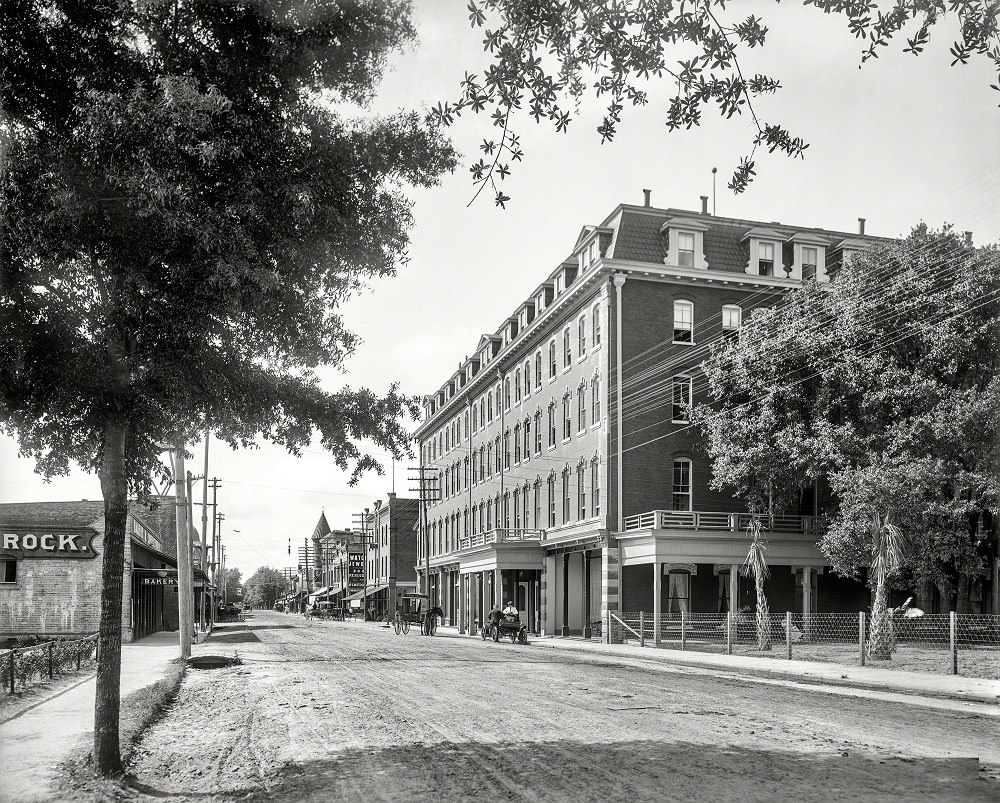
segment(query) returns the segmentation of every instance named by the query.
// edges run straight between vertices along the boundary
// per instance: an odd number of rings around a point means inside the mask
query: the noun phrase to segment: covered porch
[[[753,579],[741,576],[750,543],[745,531],[751,517],[748,513],[654,511],[626,519],[626,530],[618,535],[621,567],[621,611],[648,611],[654,616],[688,613],[723,613],[757,606]],[[765,557],[771,574],[764,586],[771,610],[805,613],[855,611],[868,606],[868,593],[865,584],[833,574],[816,544],[819,537],[818,520],[807,516],[762,517],[767,547]]]
[[[543,566],[542,533],[537,530],[500,529],[488,531],[462,540],[458,563],[458,587],[457,624],[461,633],[477,634],[481,624],[494,604],[503,607],[508,600],[517,607],[521,620],[533,634],[541,631],[541,587]]]

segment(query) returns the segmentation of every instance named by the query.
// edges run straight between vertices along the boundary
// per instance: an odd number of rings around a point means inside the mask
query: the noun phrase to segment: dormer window
[[[788,235],[772,229],[760,227],[749,230],[744,236],[744,241],[749,240],[749,260],[745,272],[751,275],[770,277],[785,278],[786,272],[783,256],[782,245]]]
[[[810,233],[798,233],[789,238],[793,246],[793,255],[790,278],[804,281],[827,282],[828,278],[826,271],[826,250],[829,243],[817,235]]]
[[[709,267],[704,255],[704,233],[708,229],[704,223],[690,218],[671,218],[659,230],[667,235],[668,254],[664,259],[664,264],[691,269],[705,269]]]

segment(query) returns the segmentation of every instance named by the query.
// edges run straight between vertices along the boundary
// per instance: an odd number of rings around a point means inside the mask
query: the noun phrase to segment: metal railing
[[[609,612],[601,628],[606,627],[609,643],[635,643],[645,646],[728,654],[873,666],[899,670],[954,674],[1000,680],[1000,616],[977,614],[925,614],[911,619],[903,615],[887,616],[877,632],[868,613],[775,613],[759,624],[753,612],[743,610],[730,613],[661,613],[658,620],[649,612]]]
[[[626,517],[624,521],[624,531],[648,529],[684,529],[741,532],[746,530],[753,516],[748,513],[655,510],[644,513]],[[758,517],[765,529],[771,532],[805,533],[812,534],[819,531],[821,519],[810,516],[775,515]]]
[[[496,543],[505,542],[540,541],[544,531],[535,529],[494,529],[469,536],[460,539],[460,549],[478,548]]]
[[[97,659],[97,633],[83,638],[69,641],[63,640],[55,640],[24,647],[19,647],[0,652],[0,676],[4,690],[11,694],[15,693],[17,680],[23,689],[37,677],[40,680],[51,679],[57,674],[62,674],[68,667],[80,670],[82,663]]]

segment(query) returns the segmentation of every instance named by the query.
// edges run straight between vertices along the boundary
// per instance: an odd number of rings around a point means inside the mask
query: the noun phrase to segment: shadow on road
[[[331,759],[288,765],[265,788],[226,790],[225,798],[248,795],[254,800],[303,801],[409,799],[647,800],[828,801],[832,799],[997,801],[1000,783],[981,776],[979,762],[975,758],[943,759],[905,758],[844,753],[791,753],[722,745],[645,741],[605,744],[560,741],[511,746],[493,742],[442,743],[347,751]]]

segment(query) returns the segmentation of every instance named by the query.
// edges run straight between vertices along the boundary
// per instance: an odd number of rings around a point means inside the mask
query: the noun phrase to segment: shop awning
[[[341,592],[341,585],[338,583],[330,586],[319,589],[309,594],[309,598],[310,602],[322,598],[329,598]]]
[[[379,592],[388,588],[388,584],[383,584],[369,587],[367,591],[364,589],[344,598],[344,601],[349,601],[362,599],[367,596],[371,596]]]

